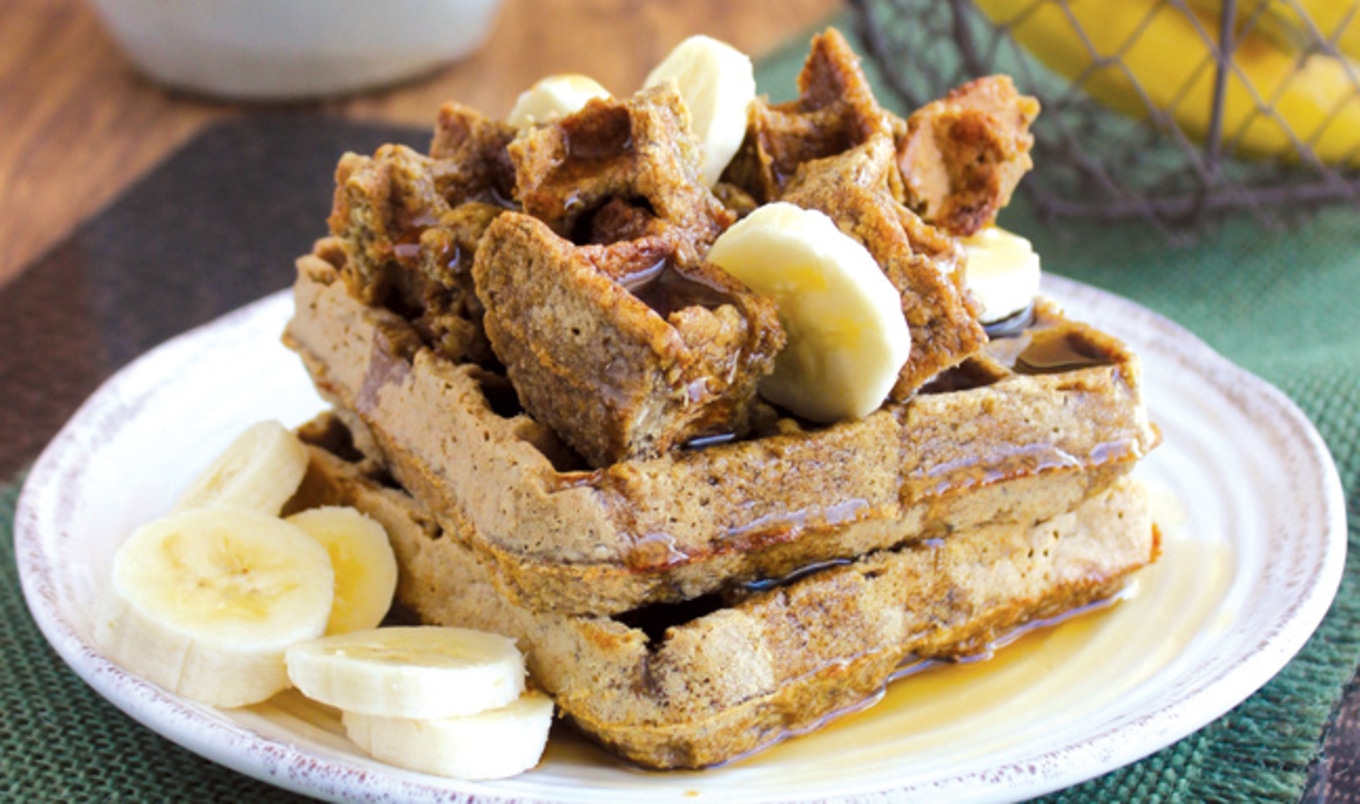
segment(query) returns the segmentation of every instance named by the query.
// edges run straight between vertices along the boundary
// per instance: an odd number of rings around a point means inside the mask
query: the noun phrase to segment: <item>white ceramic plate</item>
[[[1152,488],[1167,547],[1162,561],[1139,577],[1135,594],[1111,609],[1026,638],[989,661],[900,680],[874,708],[738,763],[703,772],[647,773],[621,764],[569,734],[555,734],[541,767],[521,777],[489,785],[449,781],[396,769],[365,758],[345,738],[334,713],[289,692],[259,707],[227,712],[189,703],[123,672],[93,647],[90,612],[116,546],[136,525],[163,513],[188,478],[249,423],[266,417],[299,424],[322,407],[297,359],[278,343],[292,303],[284,293],[272,296],[156,348],[111,379],[80,410],[39,459],[20,498],[15,548],[26,599],[48,641],[83,679],[131,716],[192,751],[273,784],[331,799],[633,801],[643,794],[651,798],[749,800],[869,798],[886,791],[949,800],[1028,797],[1082,781],[1145,756],[1217,718],[1277,673],[1320,622],[1340,582],[1346,535],[1341,487],[1332,460],[1314,428],[1280,392],[1227,362],[1181,328],[1129,302],[1076,283],[1049,277],[1045,288],[1073,313],[1121,336],[1143,355],[1151,412],[1166,440],[1139,471]]]

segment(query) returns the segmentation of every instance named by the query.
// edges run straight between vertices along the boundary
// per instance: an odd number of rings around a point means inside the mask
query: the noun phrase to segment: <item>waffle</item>
[[[525,652],[531,676],[582,731],[621,756],[651,768],[698,768],[736,758],[869,702],[894,675],[919,662],[977,655],[1027,623],[1049,620],[1110,597],[1120,589],[1127,575],[1155,558],[1158,547],[1141,487],[1125,477],[1053,518],[1038,523],[981,525],[911,546],[873,552],[778,582],[741,585],[679,605],[645,607],[611,617],[536,611],[508,598],[494,580],[495,570],[466,545],[477,542],[470,522],[436,517],[406,491],[386,485],[379,465],[355,452],[339,423],[320,421],[303,431],[313,446],[311,466],[293,506],[354,505],[386,526],[401,566],[397,599],[426,622],[478,628],[514,636]]]
[[[395,145],[340,161],[330,234],[297,262],[296,311],[284,334],[334,411],[303,433],[314,444],[312,468],[295,504],[353,503],[387,525],[402,569],[398,597],[421,621],[494,630],[519,639],[535,679],[574,723],[604,745],[650,768],[702,767],[740,756],[867,701],[912,663],[984,653],[1010,632],[1117,595],[1129,573],[1155,559],[1159,548],[1142,489],[1126,474],[1160,440],[1146,413],[1139,360],[1118,341],[1045,300],[986,330],[966,283],[959,237],[991,223],[1030,164],[1028,127],[1038,108],[1003,78],[982,78],[903,120],[881,109],[845,40],[833,31],[816,37],[793,103],[754,102],[742,147],[712,191],[697,180],[697,148],[676,86],[664,83],[623,99],[597,99],[557,122],[519,132],[453,103],[442,108],[428,155]],[[913,346],[881,408],[862,418],[818,426],[760,400],[757,387],[788,337],[773,305],[703,259],[715,238],[754,207],[778,200],[821,211],[868,251],[899,295]]]
[[[507,212],[490,225],[473,276],[485,309],[482,326],[526,407],[541,421],[560,433],[592,465],[605,466],[629,459],[660,456],[693,439],[746,432],[759,380],[772,370],[774,357],[785,341],[774,304],[707,263],[686,260],[675,239],[649,235],[605,245],[577,246],[553,233],[545,223],[527,214]]]
[[[467,520],[470,546],[495,567],[498,583],[509,596],[536,610],[613,614],[653,602],[685,600],[715,590],[730,581],[782,576],[805,565],[928,539],[987,522],[1032,523],[1060,513],[1127,472],[1158,440],[1147,420],[1137,358],[1110,336],[1068,319],[1049,301],[1038,304],[1031,327],[945,375],[907,403],[890,403],[864,419],[813,430],[789,418],[775,418],[747,440],[673,451],[663,456],[590,469],[548,428],[522,411],[506,378],[473,363],[453,363],[421,344],[411,324],[396,313],[362,304],[340,280],[342,250],[323,240],[316,253],[300,259],[295,311],[284,340],[301,355],[319,390],[356,433],[358,442],[445,524]]]

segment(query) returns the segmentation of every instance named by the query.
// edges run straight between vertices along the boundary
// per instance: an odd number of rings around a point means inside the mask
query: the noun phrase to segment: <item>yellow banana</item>
[[[1082,88],[1107,106],[1141,119],[1149,116],[1148,103],[1172,116],[1188,135],[1202,141],[1209,131],[1214,92],[1217,19],[1159,0],[973,0],[995,23],[1009,26],[1014,37],[1047,66],[1080,83]],[[1320,53],[1290,52],[1255,27],[1236,42],[1233,67],[1225,88],[1221,136],[1228,148],[1248,155],[1307,160],[1309,152],[1324,163],[1360,166],[1360,64]]]
[[[1241,24],[1257,27],[1286,49],[1303,50],[1317,47],[1323,42],[1331,43],[1339,53],[1353,59],[1360,58],[1360,0],[1242,0],[1238,4],[1238,16]],[[1222,0],[1190,0],[1190,5],[1209,18],[1214,18],[1221,8]]]
[[[1313,23],[1324,38],[1334,43],[1338,51],[1351,59],[1360,59],[1360,0],[1303,0],[1302,5]]]

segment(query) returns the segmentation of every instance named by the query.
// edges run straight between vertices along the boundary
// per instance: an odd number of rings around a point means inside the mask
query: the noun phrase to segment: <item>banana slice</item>
[[[581,74],[562,74],[545,77],[519,96],[507,119],[507,123],[519,129],[550,122],[578,111],[593,98],[610,98],[610,93],[595,80]]]
[[[513,640],[496,634],[459,628],[421,627],[394,627],[348,633],[297,644],[287,651],[288,674],[294,685],[308,697],[350,712],[400,718],[441,718],[472,714],[506,705],[524,692],[524,661]]]
[[[347,734],[353,742],[376,759],[416,771],[469,780],[500,779],[521,773],[538,764],[546,744],[553,714],[553,702],[541,693],[530,692],[501,708],[467,716],[436,719],[395,718],[344,712],[342,718]]]
[[[1039,289],[1041,275],[1040,260],[1027,239],[994,226],[990,226],[960,241],[965,250],[967,258],[965,276],[967,286],[984,309],[980,319],[984,324],[995,323],[1016,314],[1031,304]]]
[[[296,491],[306,471],[309,459],[305,446],[289,431],[276,421],[262,421],[246,430],[206,469],[200,474],[180,496],[173,508],[176,512],[212,505],[226,505],[253,508],[269,514],[277,514]]]
[[[102,600],[95,624],[95,639],[112,659],[127,669],[181,696],[213,706],[236,707],[263,701],[289,685],[283,654],[290,644],[315,638],[324,631],[331,608],[334,578],[327,552],[300,528],[250,508],[214,507],[191,510],[163,518],[138,528],[119,549],[114,558],[110,593]]]
[[[727,44],[706,36],[692,36],[679,44],[646,78],[643,87],[650,87],[669,79],[675,80],[691,116],[691,130],[699,141],[702,154],[701,177],[706,186],[712,188],[742,144],[747,130],[749,108],[757,93],[752,63],[747,55]]]
[[[301,528],[318,541],[328,552],[335,575],[334,601],[325,633],[329,635],[374,628],[380,623],[391,607],[397,581],[397,563],[386,532],[382,525],[351,507],[323,507],[303,511],[284,520]]]
[[[864,246],[840,231],[827,215],[783,202],[764,205],[719,236],[706,258],[729,272],[757,292],[774,298],[789,342],[775,360],[774,372],[763,380],[759,390],[766,398],[806,418],[823,423],[864,416],[881,406],[909,354],[911,340],[901,306],[901,296]]]

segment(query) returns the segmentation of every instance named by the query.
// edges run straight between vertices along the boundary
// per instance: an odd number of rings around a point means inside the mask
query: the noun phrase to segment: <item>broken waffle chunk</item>
[[[507,148],[518,132],[509,124],[488,117],[468,107],[450,101],[440,108],[429,156],[456,166],[458,173],[455,182],[444,188],[451,206],[474,200],[510,207],[514,189],[514,170]]]
[[[516,194],[525,212],[547,223],[556,234],[582,242],[581,229],[589,229],[593,215],[615,198],[646,210],[678,232],[676,244],[686,252],[687,261],[694,262],[735,218],[699,180],[699,146],[690,131],[688,113],[674,82],[664,82],[626,99],[593,99],[581,111],[519,137],[508,148],[516,170]]]
[[[891,116],[878,103],[852,49],[838,31],[831,29],[813,39],[811,50],[798,79],[799,100],[772,106],[760,99],[753,103],[747,138],[723,177],[762,203],[779,200],[785,186],[802,163],[838,154],[903,126],[901,121]]]
[[[451,359],[481,361],[491,356],[479,322],[481,310],[471,285],[470,266],[483,231],[504,208],[474,200],[451,207],[448,196],[460,197],[460,191],[447,192],[445,186],[459,187],[461,168],[448,160],[430,158],[398,144],[381,147],[372,158],[346,153],[337,170],[337,186],[330,228],[345,256],[341,273],[351,294],[366,303],[397,310],[408,316],[434,349]]]
[[[783,200],[826,213],[845,232],[866,246],[902,296],[903,311],[913,336],[912,352],[888,398],[903,402],[937,374],[962,362],[985,345],[987,338],[973,301],[964,287],[961,247],[893,199],[889,183],[895,173],[893,141],[884,134],[844,153],[802,164],[785,192]]]
[[[507,212],[490,226],[473,268],[477,291],[485,307],[484,327],[524,406],[536,419],[548,425],[595,467],[628,458],[655,456],[695,438],[736,433],[745,430],[759,379],[771,372],[774,354],[785,344],[774,306],[711,265],[687,262],[677,238],[655,234],[605,245],[576,246],[531,216]]]
[[[982,77],[955,89],[946,96],[916,110],[907,120],[907,131],[898,143],[898,160],[905,187],[905,200],[923,219],[960,236],[970,235],[995,221],[997,212],[1009,202],[1012,191],[1033,164],[1029,154],[1034,139],[1028,128],[1040,110],[1035,98],[1018,94],[1009,76]]]
[[[368,304],[385,304],[393,291],[402,284],[400,255],[414,256],[421,232],[438,221],[439,216],[449,210],[449,204],[438,192],[435,171],[441,164],[402,145],[384,145],[371,158],[352,153],[344,154],[337,168],[333,210],[328,222],[331,232],[344,243],[347,259],[342,275],[352,295]]]

